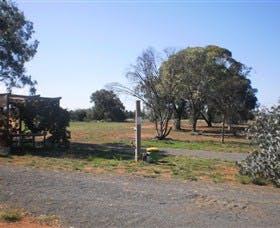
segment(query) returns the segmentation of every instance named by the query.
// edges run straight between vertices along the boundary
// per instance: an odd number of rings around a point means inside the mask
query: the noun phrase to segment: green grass
[[[253,183],[252,182],[252,178],[246,175],[243,175],[237,174],[236,177],[239,182],[246,185],[247,184]]]
[[[172,148],[196,150],[200,150],[230,152],[251,152],[254,148],[245,139],[233,137],[227,138],[224,144],[220,143],[220,138],[212,136],[206,137],[202,135],[193,137],[190,132],[180,132],[172,131],[169,137],[173,140],[154,140],[152,139],[155,135],[154,125],[148,122],[143,122],[142,131],[144,138],[141,143],[145,147],[149,147],[153,146],[161,148]],[[128,122],[121,123],[111,122],[70,122],[70,129],[72,138],[72,142],[95,144],[101,145],[119,143],[126,145],[130,145],[134,138],[134,123]]]
[[[134,136],[133,123],[93,122],[71,122],[70,126],[72,141],[70,149],[65,151],[60,151],[57,149],[41,151],[29,151],[30,155],[20,156],[0,157],[0,162],[11,163],[38,168],[60,170],[66,170],[92,172],[102,171],[107,172],[131,173],[148,177],[168,177],[177,178],[185,180],[191,180],[208,179],[214,182],[223,182],[229,179],[240,182],[247,182],[245,180],[236,176],[238,170],[233,163],[210,159],[193,158],[181,156],[167,156],[155,155],[154,162],[150,163],[141,162],[135,163],[133,154],[124,152],[131,148],[131,141]],[[224,144],[218,141],[217,137],[209,136],[194,136],[189,132],[172,132],[170,136],[174,140],[152,140],[154,133],[153,124],[144,122],[143,127],[143,135],[146,139],[142,141],[142,147],[176,148],[181,149],[232,152],[249,152],[253,149],[246,140],[237,138],[228,138]],[[201,141],[196,141],[199,137],[203,137]],[[230,174],[225,172],[230,171]]]
[[[200,142],[196,141],[192,142],[188,141],[170,140],[145,140],[141,143],[143,147],[149,147],[170,148],[180,149],[199,150],[213,151],[222,152],[243,152],[245,153],[250,152],[254,149],[247,143],[235,142],[226,142],[223,144],[219,142],[207,141],[202,141]]]
[[[218,160],[212,159],[193,158],[189,157],[177,156],[170,156],[158,161],[158,164],[164,164],[164,166],[169,166],[171,170],[174,177],[186,180],[197,180],[201,177],[206,177],[210,179],[215,182],[224,182],[224,177],[223,179],[224,173],[218,170],[220,166],[224,166],[233,167],[235,163],[229,162],[223,162]]]
[[[17,209],[2,209],[0,212],[0,220],[6,222],[16,222],[20,221],[23,217],[23,215],[21,211]]]
[[[165,177],[186,180],[193,180],[206,179],[211,180],[214,182],[221,182],[226,181],[226,175],[220,167],[234,168],[235,164],[232,162],[227,162],[218,160],[210,159],[194,158],[182,156],[164,156],[159,154],[155,154],[153,162],[149,163],[143,162],[134,162],[133,155],[129,158],[125,156],[117,155],[107,152],[107,155],[97,154],[91,155],[84,159],[70,158],[72,157],[67,158],[63,157],[59,158],[49,157],[44,157],[31,155],[19,156],[14,155],[9,158],[1,158],[0,162],[13,163],[25,166],[30,166],[36,168],[58,170],[65,170],[91,172],[108,172],[112,173],[117,172],[139,175],[147,177]]]

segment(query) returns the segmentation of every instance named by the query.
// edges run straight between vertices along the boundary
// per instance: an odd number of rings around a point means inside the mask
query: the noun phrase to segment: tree
[[[131,82],[133,82],[135,86],[132,92],[133,95],[143,101],[145,105],[149,110],[151,119],[154,122],[157,135],[156,134],[156,138],[160,140],[165,139],[170,133],[172,128],[169,126],[169,122],[172,116],[173,110],[170,101],[170,95],[164,84],[161,79],[159,65],[160,67],[160,61],[157,53],[151,48],[149,48],[143,52],[142,55],[137,58],[136,64],[132,66],[132,70],[127,73],[127,76]]]
[[[169,125],[169,122],[172,116],[173,112],[172,105],[170,101],[170,88],[166,87],[162,82],[162,78],[160,76],[160,65],[161,61],[154,49],[148,48],[136,59],[136,64],[131,66],[131,70],[126,75],[132,86],[129,88],[118,83],[114,83],[109,86],[119,93],[125,93],[135,97],[143,102],[149,114],[150,119],[154,122],[156,131],[156,138],[160,140],[164,139],[168,136],[172,129]]]
[[[0,80],[6,87],[9,92],[15,87],[20,88],[26,85],[30,86],[30,92],[35,94],[35,89],[36,81],[33,81],[29,75],[26,75],[24,64],[29,61],[35,55],[39,41],[31,39],[34,32],[32,22],[26,20],[24,14],[19,10],[15,4],[10,1],[4,0],[0,2]]]
[[[85,121],[83,120],[87,119],[88,110],[86,109],[75,109],[77,110],[72,110],[69,112],[70,116],[70,120],[73,121]]]
[[[174,114],[174,126],[175,130],[181,130],[181,119],[186,107],[185,90],[183,79],[178,71],[179,70],[182,63],[182,61],[178,60],[175,56],[175,54],[169,56],[167,60],[163,62],[160,68],[160,76],[162,81],[163,87],[164,90],[169,93],[169,95]]]
[[[196,130],[197,121],[204,106],[205,106],[207,90],[208,81],[207,62],[207,54],[205,48],[199,47],[190,48],[190,47],[180,51],[173,55],[171,55],[167,61],[163,63],[162,70],[163,71],[162,76],[165,83],[169,85],[172,90],[172,100],[173,108],[175,112],[175,117],[177,120],[177,125],[178,129],[180,126],[179,122],[180,122],[186,103],[190,106],[190,114],[192,122],[192,127],[193,131],[197,131]]]
[[[125,107],[116,94],[112,91],[102,89],[92,93],[92,94],[90,98],[91,102],[94,103],[93,112],[93,118],[99,120],[123,121],[126,119],[125,111]]]
[[[206,121],[209,127],[212,125],[213,117],[218,114],[223,115],[223,121],[222,142],[224,139],[224,130],[225,120],[230,124],[235,118],[247,120],[250,115],[251,110],[255,108],[257,100],[255,95],[256,90],[251,87],[251,82],[246,78],[250,72],[250,68],[232,58],[232,54],[229,50],[214,45],[210,45],[205,47],[201,47],[187,48],[172,55],[162,65],[162,75],[164,83],[170,90],[171,98],[175,115],[177,129],[180,129],[180,121],[186,105],[189,107],[192,124],[192,128],[195,132],[197,121],[200,116]]]
[[[248,175],[255,179],[260,178],[264,178],[269,180],[273,182],[278,186],[280,186],[280,101],[277,106],[275,106],[270,109],[264,109],[258,111],[254,122],[250,126],[248,130],[248,135],[251,139],[254,144],[257,145],[257,150],[249,155],[246,159],[239,164],[241,174]]]
[[[250,69],[243,64],[235,60],[232,56],[231,52],[226,49],[222,49],[216,46],[207,46],[208,60],[208,69],[210,74],[208,82],[208,92],[206,97],[208,106],[211,107],[215,107],[216,111],[222,116],[222,142],[224,142],[225,128],[226,121],[230,127],[232,120],[238,116],[242,119],[246,119],[250,111],[256,107],[257,98],[256,98],[255,94],[257,90],[252,88],[251,81],[246,77],[250,74]]]
[[[133,119],[134,121],[135,116],[135,112],[133,111],[126,111],[125,114],[127,119]],[[141,113],[142,118],[143,116],[143,114]]]

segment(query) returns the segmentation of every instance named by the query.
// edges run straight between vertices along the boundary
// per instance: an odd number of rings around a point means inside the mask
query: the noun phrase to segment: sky
[[[40,42],[36,56],[27,65],[28,73],[38,82],[37,91],[43,96],[62,97],[61,105],[69,109],[86,108],[90,107],[90,94],[111,82],[126,83],[125,73],[141,52],[148,47],[153,47],[159,51],[169,47],[181,49],[191,46],[205,46],[211,44],[217,45],[229,49],[235,58],[253,69],[250,78],[252,82],[252,86],[258,89],[257,96],[261,105],[271,106],[280,99],[280,1],[148,1],[101,1],[25,0],[16,0],[16,4],[24,13],[27,19],[33,22],[35,31],[34,37]],[[126,96],[121,96],[121,100],[129,110],[134,110],[134,99]],[[26,91],[15,91],[20,94]]]

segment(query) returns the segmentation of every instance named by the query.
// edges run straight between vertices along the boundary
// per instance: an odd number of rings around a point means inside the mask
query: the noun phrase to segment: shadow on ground
[[[97,144],[81,143],[71,142],[69,149],[45,147],[47,148],[38,148],[26,147],[22,149],[13,149],[11,154],[19,155],[23,155],[30,154],[34,156],[48,157],[61,158],[66,157],[64,158],[82,159],[86,159],[90,157],[97,157],[107,159],[115,159],[130,160],[134,159],[134,149],[133,147],[123,143],[115,143]]]
[[[123,143],[113,143],[99,144],[81,143],[73,142],[70,144],[70,148],[66,149],[58,148],[38,148],[26,147],[22,149],[14,149],[10,155],[16,155],[23,156],[28,154],[29,155],[41,157],[59,158],[82,159],[87,159],[98,158],[112,160],[112,159],[129,161],[134,160],[134,147]],[[163,151],[159,153],[158,152],[156,157],[153,158],[153,163],[157,163],[161,158],[168,156],[168,154]]]
[[[222,128],[219,126],[213,126],[211,127],[204,127],[201,129],[197,129],[199,130],[195,133],[192,134],[196,135],[200,135],[212,137],[218,138],[216,137],[221,137],[222,133]],[[236,127],[236,126],[229,130],[226,127],[225,130],[225,137],[233,137],[233,136],[237,138],[245,138],[245,133],[244,135],[245,127]],[[181,130],[177,130],[177,132],[185,132],[192,133],[192,129],[190,128],[182,128]]]

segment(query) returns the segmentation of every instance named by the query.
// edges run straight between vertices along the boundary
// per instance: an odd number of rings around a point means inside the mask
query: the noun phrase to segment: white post
[[[140,100],[137,100],[136,103],[135,121],[136,126],[135,127],[136,131],[135,132],[135,147],[136,145],[135,152],[135,161],[138,161],[140,156],[141,148],[141,113],[140,104]]]

